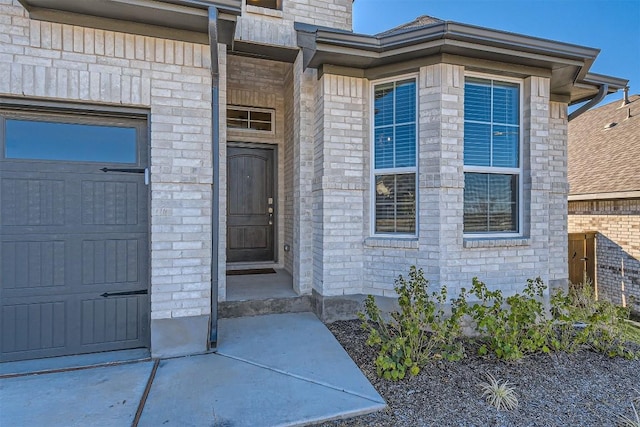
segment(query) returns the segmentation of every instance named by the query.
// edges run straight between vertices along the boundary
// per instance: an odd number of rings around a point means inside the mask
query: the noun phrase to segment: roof
[[[413,21],[403,24],[386,31],[377,34],[376,36],[378,37],[386,35],[397,34],[403,32],[407,30],[425,27],[427,26],[444,22],[443,20],[433,17],[426,15],[422,15],[417,18]]]
[[[586,112],[569,123],[568,132],[568,173],[571,200],[578,200],[585,198],[604,198],[612,193],[623,193],[640,192],[640,94],[629,96],[629,104],[622,106],[623,101],[619,100]],[[598,194],[602,197],[593,197]],[[627,118],[630,112],[631,117]]]
[[[613,93],[626,85],[629,80],[589,73],[591,66],[600,52],[599,49],[454,22],[444,21],[428,16],[421,16],[415,20],[377,35],[365,35],[296,22],[297,41],[304,54],[304,67],[347,73],[353,76],[373,79],[388,76],[391,70],[406,72],[418,71],[420,65],[440,58],[440,62],[460,64],[479,70],[489,70],[493,72],[505,72],[516,77],[537,75],[551,78],[551,100],[572,104],[591,99],[603,88],[604,94]]]

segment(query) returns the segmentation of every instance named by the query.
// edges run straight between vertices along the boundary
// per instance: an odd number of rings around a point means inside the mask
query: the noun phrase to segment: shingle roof
[[[568,129],[568,175],[571,195],[640,191],[640,95],[629,96],[630,103],[623,107],[621,99],[585,113],[570,122]],[[630,110],[631,117],[627,118]]]
[[[433,17],[427,15],[423,15],[410,22],[409,22],[380,33],[375,36],[387,36],[396,33],[400,33],[408,30],[425,27],[430,25],[444,22],[443,20]]]

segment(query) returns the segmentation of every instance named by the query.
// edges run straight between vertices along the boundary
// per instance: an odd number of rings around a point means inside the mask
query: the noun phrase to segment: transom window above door
[[[274,110],[268,109],[264,109],[236,106],[229,106],[227,109],[227,127],[230,129],[248,130],[273,133],[274,129],[273,124],[274,114]]]

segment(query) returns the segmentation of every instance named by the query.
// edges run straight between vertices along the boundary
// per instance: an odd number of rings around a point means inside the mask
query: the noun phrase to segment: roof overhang
[[[580,201],[603,200],[628,199],[640,199],[640,190],[635,191],[611,192],[603,193],[581,194],[571,194],[567,197],[569,201]]]
[[[236,18],[241,12],[241,0],[94,0],[19,0],[33,19],[137,34],[205,44],[209,44],[208,29],[208,8],[215,7],[218,12],[218,39],[220,43],[231,44],[234,38]]]
[[[472,62],[497,63],[520,67],[529,71],[539,70],[551,78],[551,94],[554,99],[573,104],[592,97],[597,93],[604,79],[609,83],[609,91],[613,93],[626,84],[626,80],[587,73],[600,51],[597,49],[452,22],[442,22],[427,26],[374,36],[364,35],[304,24],[296,23],[298,44],[303,50],[305,67],[322,68],[326,65],[355,69],[374,70],[405,62],[419,64],[420,60],[427,61],[431,57],[466,58]]]

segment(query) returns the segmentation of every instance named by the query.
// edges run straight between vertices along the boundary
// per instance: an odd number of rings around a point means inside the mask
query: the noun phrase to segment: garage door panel
[[[122,181],[116,182],[94,181],[82,181],[82,223],[85,225],[135,225],[140,222],[138,216],[139,206],[138,187],[137,183]]]
[[[140,259],[139,244],[138,240],[134,239],[106,239],[102,240],[83,240],[82,245],[82,285],[114,283],[135,283],[139,281],[139,273],[138,268]]]
[[[38,179],[18,179],[4,178],[2,182],[2,187],[0,193],[2,226],[23,226],[64,225],[65,213],[64,203],[65,185],[64,180],[53,180],[44,178]]]
[[[7,358],[12,359],[11,354],[19,354],[23,352],[38,350],[49,350],[58,348],[63,349],[67,344],[66,336],[68,304],[64,299],[59,301],[34,302],[4,305],[2,309],[2,324],[3,332],[1,341],[2,345],[3,360]]]
[[[16,241],[2,242],[2,258],[1,262],[2,268],[2,277],[1,281],[5,290],[9,291],[14,289],[18,290],[65,286],[65,241],[54,240],[56,241]]]
[[[82,318],[80,324],[82,328],[81,334],[82,340],[81,345],[86,347],[91,345],[109,343],[123,343],[140,341],[145,330],[145,326],[140,321],[141,317],[141,311],[148,298],[144,295],[135,295],[94,299],[87,299],[82,301]]]

